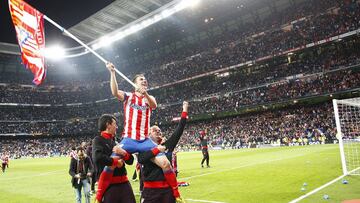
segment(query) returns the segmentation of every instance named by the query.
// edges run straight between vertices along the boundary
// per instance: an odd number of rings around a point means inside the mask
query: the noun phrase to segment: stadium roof
[[[138,19],[143,16],[163,6],[172,0],[116,0],[109,5],[77,24],[71,27],[69,31],[88,43],[89,42],[95,40],[106,34],[110,33],[127,24]]]

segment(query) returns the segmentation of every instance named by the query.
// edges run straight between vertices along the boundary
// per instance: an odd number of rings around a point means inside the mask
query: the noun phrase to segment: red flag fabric
[[[20,47],[22,60],[27,69],[30,69],[34,76],[33,84],[40,85],[44,81],[46,74],[45,61],[43,56],[42,51],[45,47],[44,24],[44,19],[43,14],[38,11],[29,5],[25,2],[21,0],[9,0],[9,8],[13,23],[16,31],[18,42]]]

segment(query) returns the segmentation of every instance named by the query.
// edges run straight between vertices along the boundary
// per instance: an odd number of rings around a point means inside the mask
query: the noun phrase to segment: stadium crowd
[[[189,81],[168,87],[163,87],[153,91],[159,101],[163,103],[169,103],[180,102],[183,96],[187,99],[201,98],[202,97],[213,94],[233,92],[245,89],[254,89],[260,86],[281,81],[285,79],[290,79],[297,77],[313,74],[322,74],[329,71],[341,68],[353,66],[360,63],[359,56],[359,40],[355,40],[344,45],[334,46],[337,48],[326,48],[322,47],[322,50],[315,49],[309,53],[305,53],[300,56],[291,56],[291,59],[280,58],[269,63],[261,63],[235,71],[227,71],[230,75],[220,76],[224,73],[220,73],[216,76],[210,76],[193,81]]]
[[[285,109],[277,111],[270,111],[256,114],[216,120],[209,122],[201,122],[191,125],[189,125],[180,143],[180,149],[187,150],[196,149],[199,142],[198,137],[198,133],[203,129],[207,129],[208,139],[208,143],[213,146],[218,146],[232,148],[248,147],[252,144],[275,144],[296,145],[309,144],[318,142],[321,143],[325,138],[329,142],[336,140],[335,133],[335,124],[333,121],[333,111],[330,105]]]
[[[241,107],[255,105],[259,105],[273,102],[277,102],[306,97],[327,94],[331,94],[343,91],[357,89],[360,85],[360,73],[352,70],[344,70],[336,72],[331,72],[325,75],[315,75],[310,77],[289,81],[284,81],[269,85],[253,89],[249,89],[241,91],[234,91],[227,94],[215,95],[213,97],[191,102],[193,115],[200,114],[224,111],[235,111]],[[12,109],[2,110],[9,120],[5,122],[0,122],[1,128],[0,133],[26,133],[65,134],[77,132],[88,131],[94,128],[89,128],[87,124],[95,122],[87,116],[92,115],[93,119],[104,113],[117,113],[116,115],[121,117],[122,113],[119,113],[119,104],[114,102],[109,105],[98,106],[98,108],[85,107],[79,108],[53,108],[50,112],[61,120],[56,122],[46,122],[48,121],[39,122],[31,119],[34,115],[41,116],[46,120],[51,121],[52,116],[46,116],[50,109],[37,110],[40,108],[24,108],[24,111],[10,111]],[[177,104],[157,109],[154,113],[154,117],[156,121],[171,121],[177,114],[176,108]],[[74,115],[74,110],[76,116],[69,120],[62,120],[60,119],[70,115]],[[28,122],[16,122],[19,118],[31,120]],[[25,110],[29,116],[22,116]],[[13,123],[8,121],[13,119]],[[82,113],[77,113],[78,110]]]
[[[38,139],[34,138],[18,139],[2,139],[1,143],[1,150],[0,154],[8,154],[11,159],[14,159],[28,157],[41,157],[64,156],[70,156],[71,148],[81,146],[79,145],[83,142],[89,141],[91,139],[88,137],[81,137],[77,137],[69,138],[44,138]]]
[[[294,144],[307,144],[326,141],[331,143],[335,139],[335,127],[333,116],[333,111],[331,105],[323,105],[319,106],[285,109],[278,111],[269,111],[255,114],[195,123],[190,123],[187,127],[179,143],[179,150],[194,150],[198,149],[199,139],[199,132],[207,128],[209,144],[213,146],[233,148],[247,147],[251,144],[283,144],[287,145]],[[12,158],[46,156],[66,156],[74,145],[78,145],[83,142],[89,143],[96,134],[96,121],[84,123],[83,129],[89,128],[94,129],[86,133],[68,132],[68,135],[61,138],[25,137],[21,139],[1,139],[0,143],[1,147],[1,153],[9,153]],[[174,125],[165,125],[161,126],[165,135],[169,135],[173,131]],[[121,132],[119,128],[118,134]]]
[[[270,63],[262,63],[235,71],[224,77],[210,76],[167,87],[156,89],[150,91],[164,107],[159,112],[157,119],[171,118],[175,113],[167,106],[180,103],[182,99],[192,101],[196,108],[196,114],[218,111],[232,110],[241,106],[272,102],[277,100],[291,99],[312,95],[318,95],[353,89],[357,87],[358,82],[357,75],[359,60],[359,39],[352,39],[334,45],[313,50],[297,55],[291,55],[292,59],[281,58]],[[3,121],[36,120],[46,121],[51,120],[67,120],[73,118],[97,118],[103,113],[114,113],[119,111],[119,104],[115,99],[111,99],[109,84],[104,83],[98,87],[87,88],[74,86],[72,91],[65,87],[63,89],[59,87],[45,91],[29,91],[27,87],[15,86],[8,86],[2,87],[0,93],[2,102],[17,103],[53,104],[53,107],[42,107],[32,106],[0,108]],[[101,102],[94,101],[107,98]],[[75,104],[81,101],[82,105]],[[71,103],[75,105],[66,105]]]
[[[90,119],[85,120],[83,119],[71,119],[73,120],[61,121],[42,121],[8,122],[0,122],[1,130],[0,134],[9,135],[16,135],[14,134],[23,135],[67,135],[67,136],[75,134],[79,135],[84,134],[90,133],[94,133],[96,126],[96,120]]]
[[[230,34],[229,36],[236,36],[227,43],[223,43],[220,47],[209,47],[201,52],[194,55],[186,55],[183,60],[158,63],[147,66],[143,64],[133,65],[136,67],[142,67],[141,71],[145,70],[145,74],[151,78],[150,85],[154,86],[176,81],[211,71],[268,56],[272,56],[288,50],[303,46],[307,44],[345,33],[359,28],[360,10],[359,2],[353,1],[354,2],[341,3],[340,7],[334,8],[330,11],[319,14],[319,10],[311,10],[315,12],[305,19],[289,25],[289,29],[283,29],[279,26],[272,27],[268,30],[261,30],[255,29],[254,32],[247,32],[243,30]],[[254,27],[262,28],[261,23],[257,26],[257,22],[243,27],[250,28]],[[222,42],[228,37],[222,35]],[[271,20],[270,25],[275,24]],[[161,77],[166,74],[168,77]]]
[[[191,101],[193,115],[223,111],[235,111],[240,108],[246,106],[267,104],[313,96],[337,93],[337,92],[353,90],[359,87],[359,59],[354,49],[341,49],[345,51],[341,55],[333,51],[329,58],[325,51],[324,58],[315,56],[316,60],[306,56],[304,60],[300,59],[289,64],[285,63],[268,67],[254,67],[253,71],[247,74],[240,71],[236,72],[232,76],[219,79],[215,77],[186,84],[184,86],[180,85],[167,89],[154,90],[152,94],[156,97],[161,105],[154,113],[155,121],[170,121],[179,113],[175,110],[182,98]],[[58,134],[63,135],[73,132],[81,133],[92,131],[85,123],[91,123],[103,113],[115,113],[117,117],[122,117],[118,101],[112,99],[106,102],[76,106],[40,107],[35,106],[15,107],[2,107],[0,111],[3,116],[0,123],[0,133]],[[65,94],[64,98],[71,100],[72,96],[77,94]],[[17,98],[23,98],[23,94],[14,94]],[[108,86],[101,88],[109,90]],[[298,77],[285,78],[295,75]],[[269,69],[275,70],[271,74]]]

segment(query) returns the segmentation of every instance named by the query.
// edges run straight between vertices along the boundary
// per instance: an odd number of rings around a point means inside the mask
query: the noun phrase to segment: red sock
[[[179,193],[177,181],[176,176],[173,170],[172,169],[167,171],[162,171],[164,172],[164,176],[166,180],[166,181],[170,186],[172,189],[174,197],[176,198],[180,197],[180,193]]]
[[[111,182],[111,179],[113,175],[113,171],[109,170],[104,170],[101,174],[99,178],[98,184],[98,188],[96,194],[96,199],[100,202],[102,202],[102,199],[104,194],[106,190],[109,186]]]

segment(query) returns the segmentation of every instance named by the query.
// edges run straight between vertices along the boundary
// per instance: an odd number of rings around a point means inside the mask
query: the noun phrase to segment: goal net
[[[344,175],[360,175],[360,96],[359,98],[355,98],[340,100],[333,100],[334,111],[337,130],[337,137],[339,140],[339,145],[343,171]]]

